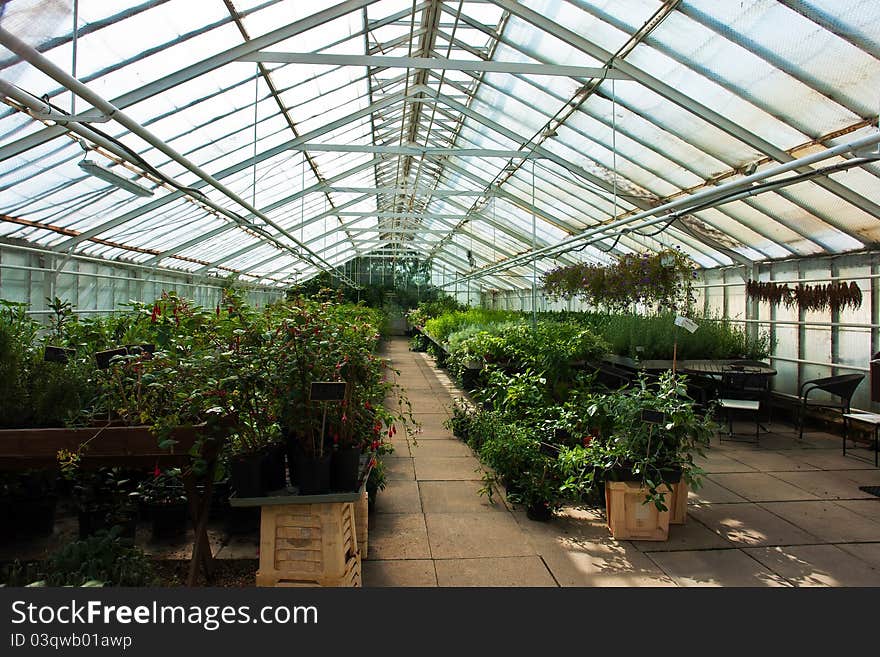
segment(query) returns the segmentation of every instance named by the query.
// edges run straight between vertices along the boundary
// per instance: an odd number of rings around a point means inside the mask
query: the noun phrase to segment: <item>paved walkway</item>
[[[371,515],[369,558],[363,564],[365,586],[779,586],[802,585],[839,586],[880,586],[880,499],[858,490],[860,485],[880,485],[880,471],[868,463],[840,455],[840,438],[813,432],[798,446],[792,428],[773,423],[775,432],[761,437],[761,445],[715,441],[703,465],[709,474],[701,491],[691,495],[687,525],[671,527],[667,542],[618,541],[611,538],[601,512],[569,508],[549,523],[530,522],[522,510],[508,508],[501,499],[491,506],[480,494],[480,464],[469,448],[442,426],[454,398],[461,393],[427,355],[409,352],[405,338],[391,340],[387,353],[398,371],[423,429],[414,446],[398,434],[395,440],[395,455],[387,458],[390,484],[378,497],[375,512]]]

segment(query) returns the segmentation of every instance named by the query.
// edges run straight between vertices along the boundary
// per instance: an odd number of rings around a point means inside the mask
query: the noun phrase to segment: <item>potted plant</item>
[[[152,527],[152,540],[158,540],[177,537],[185,533],[188,519],[188,502],[179,468],[170,468],[163,471],[156,467],[152,475],[139,483],[133,495],[144,503],[147,508]]]
[[[569,487],[579,488],[580,484],[572,474],[578,459],[582,459],[581,482],[604,482],[606,491],[606,511],[609,521],[619,518],[620,504],[652,505],[656,511],[654,520],[667,523],[673,487],[682,481],[697,489],[701,482],[702,471],[693,460],[702,453],[714,431],[714,424],[709,413],[699,414],[687,396],[686,379],[666,371],[652,388],[644,378],[631,388],[616,395],[593,396],[585,414],[601,429],[586,445],[573,447],[565,453]],[[664,540],[668,528],[645,526],[645,538]],[[624,538],[634,531],[633,527],[616,527],[612,526],[615,537]],[[615,499],[621,500],[615,512]]]
[[[83,468],[81,453],[63,451],[57,454],[62,477],[71,484],[71,491],[77,514],[80,539],[116,526],[120,526],[120,536],[134,541],[137,523],[137,512],[131,495],[135,486],[127,472],[117,467],[102,467],[92,470]]]
[[[9,539],[51,535],[54,529],[57,498],[54,472],[46,470],[28,470],[23,472],[0,472],[0,523],[2,523],[2,537]]]

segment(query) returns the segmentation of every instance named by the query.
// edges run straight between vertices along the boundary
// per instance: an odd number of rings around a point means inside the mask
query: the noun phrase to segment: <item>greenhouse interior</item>
[[[649,587],[880,586],[880,3],[861,0],[131,0],[0,0],[0,583],[9,586],[241,587]]]

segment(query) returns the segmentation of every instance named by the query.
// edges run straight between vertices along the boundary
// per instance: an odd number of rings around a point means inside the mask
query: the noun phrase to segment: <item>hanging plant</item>
[[[670,249],[654,254],[627,254],[619,257],[617,262],[609,266],[601,266],[585,263],[559,267],[545,274],[542,284],[548,295],[555,298],[566,298],[580,297],[596,306],[605,306],[612,309],[624,309],[630,307],[633,302],[654,305],[659,309],[684,310],[694,302],[693,291],[693,279],[697,276],[692,261],[679,251]]]
[[[746,285],[746,293],[749,298],[775,305],[783,304],[788,309],[796,306],[799,310],[810,311],[837,311],[848,308],[856,309],[860,308],[863,300],[861,289],[855,282],[838,281],[823,285],[811,285],[799,284],[793,288],[786,283],[764,282],[749,280]]]

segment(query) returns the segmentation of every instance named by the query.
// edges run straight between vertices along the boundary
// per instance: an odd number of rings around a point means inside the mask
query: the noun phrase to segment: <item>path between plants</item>
[[[688,524],[671,528],[668,542],[620,541],[612,539],[601,512],[568,507],[549,523],[530,522],[522,509],[509,508],[497,495],[494,506],[478,493],[481,483],[480,463],[471,450],[443,427],[455,398],[463,394],[427,354],[409,352],[405,337],[388,341],[385,354],[397,370],[422,428],[415,445],[399,432],[394,438],[395,454],[386,457],[389,481],[370,516],[368,557],[363,563],[364,586],[701,586],[880,585],[880,500],[859,491],[858,485],[880,482],[880,472],[868,464],[840,456],[840,437],[814,433],[798,444],[792,428],[774,422],[773,432],[761,438],[761,446],[714,442],[703,467],[709,472],[704,489],[691,495]]]

